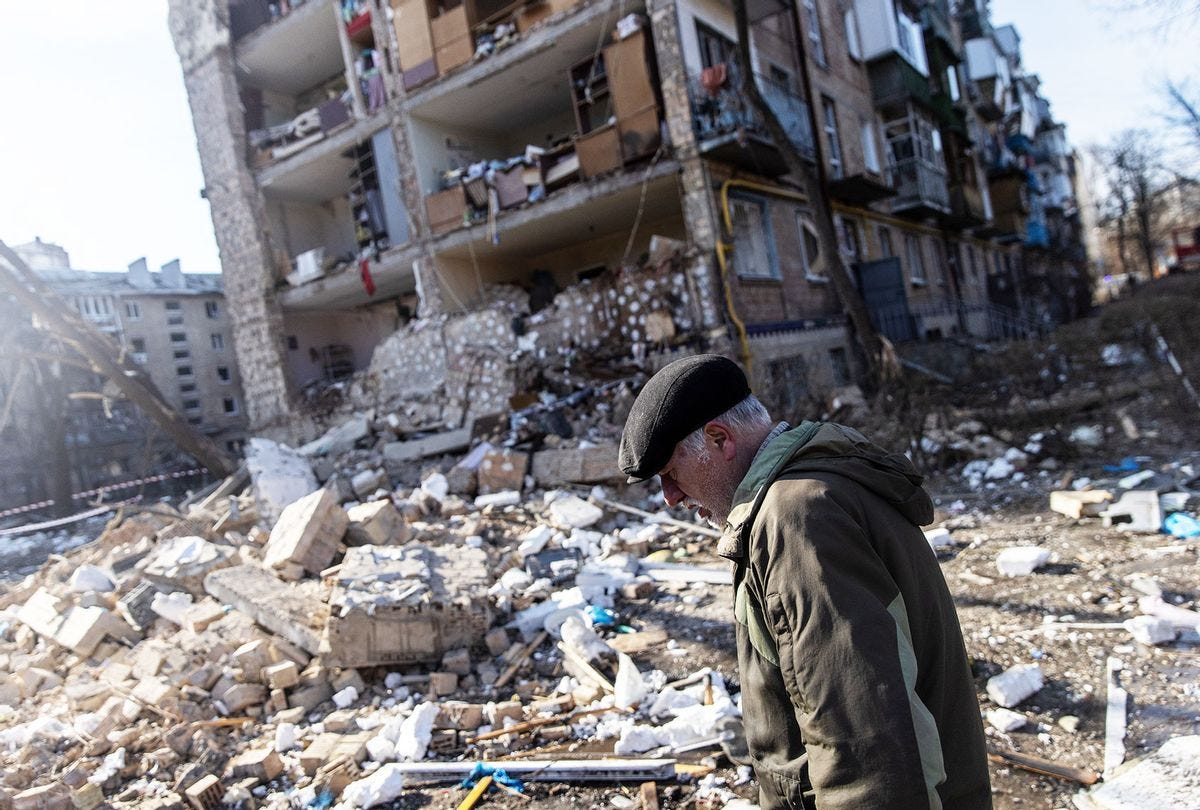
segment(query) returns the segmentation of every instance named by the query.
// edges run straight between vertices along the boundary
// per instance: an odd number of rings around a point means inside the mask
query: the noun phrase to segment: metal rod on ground
[[[719,539],[723,534],[718,530],[651,513],[628,505],[603,498],[595,498],[596,502],[602,505],[647,519],[653,522],[662,523],[693,531],[697,533]]]

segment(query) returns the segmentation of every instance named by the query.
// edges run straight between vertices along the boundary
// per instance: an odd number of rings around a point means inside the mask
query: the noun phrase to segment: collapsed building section
[[[1080,254],[1050,243],[1046,222],[1056,215],[1062,241],[1074,240],[1073,165],[1061,130],[1022,67],[1015,30],[992,27],[982,6],[951,17],[945,2],[857,0],[838,9],[769,1],[750,3],[750,43],[739,44],[730,4],[664,0],[623,5],[552,0],[515,9],[482,0],[300,5],[285,11],[259,0],[171,3],[171,27],[185,75],[236,327],[235,336],[255,426],[278,424],[302,390],[358,376],[358,394],[437,400],[450,427],[473,415],[504,413],[540,370],[572,375],[610,358],[654,367],[659,353],[721,351],[742,356],[769,404],[794,408],[823,391],[852,382],[860,368],[814,227],[818,211],[832,211],[842,253],[878,330],[899,346],[958,336],[987,340],[1029,335],[1042,320],[1072,316],[1078,303],[1051,302],[1078,272]],[[748,45],[756,82],[792,143],[775,144],[743,91],[737,52]],[[781,158],[784,145],[824,171],[827,197],[809,201]]]

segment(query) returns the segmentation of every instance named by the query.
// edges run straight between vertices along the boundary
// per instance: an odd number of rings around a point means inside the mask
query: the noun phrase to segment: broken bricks
[[[317,574],[329,566],[348,527],[349,519],[332,493],[326,489],[320,489],[288,505],[273,528],[263,554],[263,565],[270,568],[280,568],[289,563],[298,564],[310,573]]]

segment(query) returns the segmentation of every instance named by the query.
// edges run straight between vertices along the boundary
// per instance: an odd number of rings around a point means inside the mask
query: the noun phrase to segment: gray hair
[[[752,394],[722,414],[707,421],[721,421],[735,431],[744,432],[771,428],[774,424],[765,406]],[[702,463],[709,460],[702,426],[677,443],[679,447]]]

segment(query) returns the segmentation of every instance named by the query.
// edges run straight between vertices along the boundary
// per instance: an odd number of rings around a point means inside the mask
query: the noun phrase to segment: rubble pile
[[[611,476],[612,447],[553,448],[530,454],[478,441],[468,450],[435,433],[411,461],[425,467],[417,487],[395,486],[384,459],[397,457],[366,414],[345,422],[298,451],[258,438],[248,448],[247,469],[177,510],[164,506],[114,517],[99,537],[11,587],[0,602],[0,807],[376,806],[423,785],[462,781],[477,767],[504,769],[510,790],[537,792],[527,783],[661,782],[665,797],[687,795],[716,806],[736,797],[729,787],[748,784],[736,692],[721,674],[705,666],[678,679],[679,655],[671,676],[642,659],[650,650],[676,650],[663,629],[626,615],[660,591],[665,600],[730,581],[726,568],[685,565],[678,557],[709,529],[660,522],[586,484]],[[449,446],[460,451],[441,460],[424,457]]]

